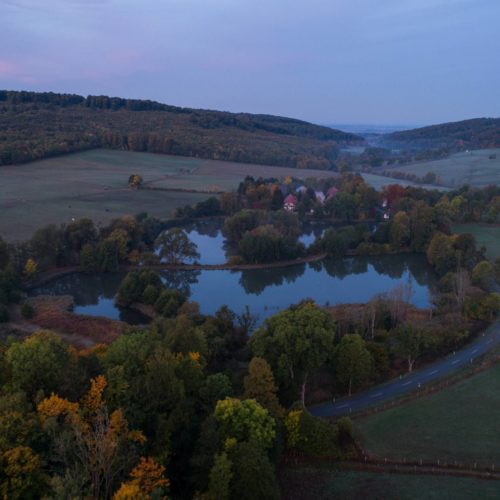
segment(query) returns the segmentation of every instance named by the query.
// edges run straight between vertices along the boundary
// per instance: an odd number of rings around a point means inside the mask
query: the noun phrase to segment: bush
[[[33,318],[35,314],[35,310],[33,306],[28,302],[24,302],[21,307],[21,313],[24,318],[29,319]]]

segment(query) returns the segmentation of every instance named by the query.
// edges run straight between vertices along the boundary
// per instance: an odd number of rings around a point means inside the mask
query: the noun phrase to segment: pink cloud
[[[0,77],[7,79],[16,80],[22,83],[34,84],[39,82],[35,78],[28,74],[24,68],[19,64],[9,60],[4,59],[0,59]]]

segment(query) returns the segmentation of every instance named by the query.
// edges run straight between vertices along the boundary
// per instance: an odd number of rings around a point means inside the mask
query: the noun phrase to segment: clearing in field
[[[488,226],[470,223],[472,224],[456,224],[451,227],[453,233],[460,233],[458,234],[468,233],[472,234],[475,238],[478,247],[482,246],[486,246],[486,256],[490,259],[495,259],[500,257],[500,226]]]
[[[498,416],[500,409],[500,364],[433,395],[410,402],[402,406],[363,418],[355,421],[355,431],[363,449],[370,454],[383,458],[398,460],[420,460],[432,462],[472,464],[477,463],[478,467],[491,467],[494,463],[496,471],[500,466],[500,435],[498,425]]]
[[[499,482],[481,479],[445,476],[398,474],[337,470],[327,465],[314,467],[310,466],[286,467],[281,473],[282,491],[284,500],[306,500],[312,498],[316,500],[325,500],[333,498],[337,500],[381,500],[448,499],[458,500],[463,499],[498,499]]]
[[[331,172],[245,164],[143,153],[97,149],[20,165],[0,167],[2,182],[0,186],[0,236],[9,241],[17,241],[29,238],[35,230],[46,224],[68,222],[74,219],[89,217],[99,224],[105,225],[112,219],[125,214],[136,214],[142,212],[161,218],[169,218],[176,207],[198,202],[208,197],[210,192],[217,192],[235,189],[246,175],[283,177],[290,175],[301,177],[331,177]],[[140,174],[144,181],[144,187],[167,189],[163,190],[142,189],[136,190],[128,187],[128,177],[134,173]],[[169,189],[185,189],[193,192],[167,191]]]
[[[465,184],[476,187],[483,187],[492,184],[500,184],[500,149],[485,149],[481,150],[473,150],[466,152],[457,153],[445,159],[440,160],[416,162],[408,165],[396,165],[384,168],[417,175],[418,177],[422,177],[429,172],[434,172],[437,176],[441,177],[443,185],[452,188],[459,187]]]

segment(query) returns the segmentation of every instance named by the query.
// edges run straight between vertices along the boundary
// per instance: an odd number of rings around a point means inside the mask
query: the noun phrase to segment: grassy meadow
[[[294,467],[286,467],[281,473],[284,500],[304,500],[312,498],[319,500],[335,499],[340,500],[411,500],[415,499],[464,500],[476,498],[485,500],[498,498],[499,482],[481,479],[444,476],[400,474],[337,470],[329,465],[313,467],[302,466]]]
[[[449,190],[449,188],[442,186],[419,184],[409,181],[401,179],[396,179],[385,176],[369,173],[361,173],[366,183],[378,190],[382,189],[384,187],[389,185],[396,184],[400,185],[404,187],[411,186],[423,188],[431,190],[436,190],[445,191]]]
[[[412,401],[399,407],[366,417],[355,421],[355,431],[363,449],[372,454],[383,458],[431,461],[455,462],[472,464],[477,461],[478,466],[489,467],[494,463],[496,468],[500,468],[500,434],[498,426],[498,413],[500,409],[500,365],[497,365],[468,379],[430,396]]]
[[[1,167],[2,181],[0,185],[0,236],[9,241],[17,241],[29,238],[35,230],[46,224],[68,222],[73,218],[91,217],[98,224],[104,224],[121,215],[145,212],[160,218],[168,218],[176,207],[195,203],[208,197],[207,191],[224,191],[234,189],[246,175],[283,177],[290,174],[300,177],[318,176],[329,177],[332,172],[242,164],[220,161],[132,152],[97,149],[20,165]],[[184,189],[204,192],[182,192],[140,189],[135,190],[128,188],[128,179],[131,173],[138,173],[144,178],[144,187],[157,188]]]
[[[500,227],[496,226],[487,226],[471,223],[467,224],[456,224],[452,226],[452,232],[461,234],[462,233],[470,233],[475,237],[478,247],[483,246],[487,247],[486,254],[488,258],[495,259],[500,257]]]
[[[463,152],[452,155],[446,159],[438,160],[417,162],[406,165],[397,165],[385,168],[410,173],[422,177],[428,172],[432,171],[442,178],[443,185],[452,188],[459,187],[464,184],[468,184],[475,187],[482,187],[492,184],[500,184],[500,149],[485,149],[481,150],[474,150],[467,152]],[[496,159],[489,159],[491,155],[496,155]]]

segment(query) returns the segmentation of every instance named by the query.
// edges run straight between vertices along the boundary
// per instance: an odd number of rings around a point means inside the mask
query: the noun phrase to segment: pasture
[[[456,224],[452,225],[451,229],[453,233],[469,233],[474,236],[478,247],[485,246],[486,248],[486,256],[490,259],[495,259],[500,257],[500,226],[488,226],[472,223],[467,224]]]
[[[383,458],[402,460],[437,462],[477,464],[482,467],[490,467],[494,463],[496,470],[500,465],[500,434],[498,430],[498,413],[500,409],[500,364],[432,395],[412,401],[401,406],[354,421],[356,436],[364,450],[373,455]]]
[[[371,173],[363,173],[361,174],[365,181],[367,183],[375,189],[380,190],[386,186],[396,184],[400,185],[404,187],[410,186],[423,188],[431,190],[447,191],[449,188],[443,186],[439,186],[422,184],[418,184],[407,180],[401,179],[396,179],[385,176],[375,174]]]
[[[97,149],[20,165],[0,167],[0,236],[9,241],[19,241],[29,238],[35,230],[46,224],[68,222],[74,219],[89,217],[102,226],[120,215],[145,212],[160,218],[168,218],[177,207],[198,202],[210,196],[207,192],[225,191],[237,188],[239,183],[246,175],[283,177],[290,174],[299,177],[330,177],[332,172],[233,163],[220,161],[132,152]],[[136,172],[143,177],[145,187],[154,188],[191,190],[200,192],[186,192],[145,189],[135,190],[128,187],[128,177]]]
[[[466,184],[476,187],[483,187],[492,184],[500,184],[500,149],[485,149],[481,150],[473,150],[466,152],[457,153],[447,158],[440,160],[415,162],[407,165],[395,165],[391,167],[383,167],[387,170],[393,170],[410,173],[422,177],[430,171],[441,177],[443,185],[447,187],[456,188]],[[496,156],[496,158],[490,160],[490,156]]]
[[[432,499],[451,499],[455,500],[476,498],[487,499],[498,499],[499,482],[481,479],[446,476],[423,475],[339,470],[327,465],[313,467],[309,466],[287,467],[281,473],[283,498],[287,500],[299,500],[313,498],[318,500],[334,498],[338,500],[389,500]]]

